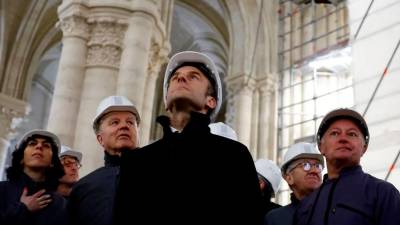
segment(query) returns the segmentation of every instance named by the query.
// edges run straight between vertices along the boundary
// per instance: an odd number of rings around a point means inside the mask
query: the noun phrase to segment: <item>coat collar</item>
[[[107,152],[105,151],[104,159],[105,163],[106,168],[107,167],[120,166],[121,158],[120,156],[115,155],[111,155]]]
[[[205,132],[210,132],[210,130],[208,126],[210,123],[210,117],[207,115],[202,113],[194,112],[193,111],[189,114],[191,115],[190,120],[186,126],[184,128],[181,133],[184,134],[190,133]],[[170,127],[170,118],[166,116],[162,115],[164,116],[160,116],[157,118],[157,122],[163,127],[164,137],[172,135],[172,131]]]

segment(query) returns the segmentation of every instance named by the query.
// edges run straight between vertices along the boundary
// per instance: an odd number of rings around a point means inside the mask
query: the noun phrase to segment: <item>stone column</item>
[[[85,71],[87,48],[87,42],[89,35],[88,25],[83,17],[75,16],[71,16],[60,20],[59,24],[63,32],[62,49],[60,61],[50,113],[47,129],[56,133],[64,144],[70,146],[74,143],[74,136],[79,108],[81,94]]]
[[[8,140],[12,134],[16,124],[12,124],[13,119],[19,118],[25,115],[25,111],[26,103],[22,101],[5,95],[0,93],[0,180],[3,176],[3,174],[7,155],[7,151],[9,146],[9,142]]]
[[[251,135],[251,123],[252,119],[251,116],[252,114],[253,92],[255,88],[254,80],[245,75],[241,75],[236,77],[230,78],[226,80],[228,91],[228,97],[227,114],[226,116],[227,120],[227,124],[231,125],[238,135],[238,140],[242,143],[248,147],[253,156],[255,155],[254,149],[250,149]]]
[[[92,128],[92,122],[98,105],[103,98],[110,95],[115,95],[116,89],[116,84],[121,54],[122,38],[126,29],[126,25],[113,18],[103,18],[89,19],[88,22],[90,26],[90,39],[88,43],[87,68],[84,80],[79,112],[75,135],[75,141],[74,146],[77,150],[82,151],[84,155],[83,160],[82,174],[85,174],[103,165],[104,151],[98,143]]]
[[[259,125],[259,131],[257,141],[258,139],[258,158],[267,158],[271,160],[275,161],[275,155],[276,149],[274,137],[274,130],[277,128],[274,126],[276,117],[275,119],[274,113],[276,109],[275,104],[276,101],[273,99],[275,90],[275,86],[274,81],[270,78],[266,78],[258,83],[260,83],[259,91],[260,95],[260,101],[259,122],[258,127]]]
[[[153,34],[154,26],[154,17],[146,13],[138,11],[133,14],[129,21],[128,29],[127,29],[124,40],[124,47],[121,58],[121,62],[117,85],[117,94],[126,96],[133,101],[141,115],[143,115],[143,94],[145,90],[146,78],[148,74],[147,68],[148,69],[151,39]]]
[[[146,78],[146,83],[143,96],[142,95],[143,101],[140,129],[140,142],[141,146],[147,145],[150,138],[151,126],[154,122],[153,117],[153,110],[155,102],[156,83],[158,78],[160,74],[160,70],[161,66],[167,62],[167,56],[170,48],[162,48],[157,44],[153,42],[151,49],[151,55],[148,70],[149,75]]]

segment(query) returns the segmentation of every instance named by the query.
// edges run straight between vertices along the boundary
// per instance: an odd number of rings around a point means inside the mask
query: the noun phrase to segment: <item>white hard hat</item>
[[[129,99],[124,96],[109,96],[102,100],[99,104],[96,111],[96,115],[93,120],[93,129],[96,131],[99,125],[100,124],[98,124],[101,118],[106,114],[110,112],[117,111],[125,111],[133,113],[135,115],[137,123],[139,124],[140,122],[140,117],[138,112],[136,108],[132,102],[128,100]]]
[[[278,192],[282,179],[281,173],[279,168],[273,161],[265,159],[259,159],[255,162],[255,166],[258,174],[262,176],[271,183],[273,190],[275,194]]]
[[[77,151],[72,150],[72,149],[67,146],[62,145],[61,148],[61,153],[59,154],[59,158],[61,158],[65,156],[68,156],[75,157],[78,161],[80,163],[82,159],[82,153]]]
[[[220,122],[216,122],[218,123],[213,123],[209,124],[209,126],[211,133],[217,135],[221,136],[237,141],[237,135],[235,131],[229,126],[227,124]]]
[[[319,160],[322,165],[324,166],[324,159],[322,154],[316,149],[315,145],[310,143],[301,142],[295,144],[291,146],[290,147],[284,156],[284,159],[282,164],[281,169],[282,174],[285,174],[287,168],[291,162],[297,159],[306,158],[310,158]]]
[[[216,108],[212,111],[211,115],[211,119],[214,120],[219,111],[222,103],[222,87],[220,78],[218,73],[217,68],[211,58],[204,54],[198,52],[190,51],[183,51],[185,52],[180,52],[171,57],[166,69],[164,77],[163,90],[164,104],[167,105],[166,99],[168,87],[169,80],[172,72],[174,70],[183,63],[188,62],[194,62],[203,64],[211,71],[211,75],[215,82],[216,87],[214,87],[217,93],[216,92],[217,100],[216,98],[217,103]]]
[[[30,138],[37,135],[38,136],[46,137],[51,139],[55,144],[57,148],[56,151],[52,150],[58,154],[60,153],[60,146],[61,146],[59,138],[53,133],[45,130],[38,129],[34,129],[34,130],[29,131],[22,136],[16,146],[17,150],[18,149]]]

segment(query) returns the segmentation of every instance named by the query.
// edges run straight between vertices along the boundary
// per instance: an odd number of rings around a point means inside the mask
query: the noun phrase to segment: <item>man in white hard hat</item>
[[[270,210],[278,208],[282,206],[271,201],[271,198],[275,197],[275,194],[278,192],[282,179],[279,167],[271,160],[263,159],[258,159],[255,163],[256,168],[258,175],[260,188],[262,193],[263,214],[266,215]]]
[[[302,201],[296,216],[296,224],[319,225],[319,224],[364,225],[370,224],[391,225],[396,225],[400,224],[400,192],[390,183],[377,178],[363,171],[360,165],[361,158],[367,150],[370,138],[369,130],[365,119],[357,111],[346,108],[340,108],[332,111],[325,115],[319,127],[317,134],[317,141],[320,152],[325,156],[327,164],[327,173],[324,178],[324,181],[320,188]]]
[[[79,178],[79,170],[81,166],[82,154],[82,153],[71,149],[70,147],[62,145],[61,147],[61,151],[59,155],[60,161],[63,166],[65,174],[61,179],[60,177],[60,184],[58,185],[57,192],[66,198],[68,198],[72,189],[73,185],[78,182]]]
[[[175,54],[169,61],[164,78],[164,101],[168,116],[158,117],[157,121],[162,125],[164,133],[163,138],[138,150],[122,153],[122,160],[119,187],[115,212],[116,217],[115,224],[244,224],[249,225],[262,223],[262,215],[259,208],[261,195],[258,184],[257,173],[251,156],[246,146],[236,141],[210,133],[209,123],[216,117],[222,102],[222,86],[215,64],[207,55],[197,52],[188,51]]]
[[[74,186],[70,195],[68,205],[70,220],[70,224],[83,225],[83,224],[98,225],[112,225],[113,206],[115,198],[116,186],[120,168],[121,154],[125,151],[130,151],[137,148],[139,144],[139,139],[138,127],[140,123],[140,117],[136,108],[130,100],[123,96],[108,96],[99,103],[92,125],[98,142],[104,149],[104,154],[105,166],[98,169],[79,180]]]
[[[322,182],[322,172],[324,165],[324,158],[316,148],[314,144],[302,142],[292,145],[285,154],[281,168],[281,173],[292,191],[290,204],[281,208],[275,209],[268,213],[265,219],[265,224],[272,225],[292,225],[295,212],[299,204],[299,201],[303,199],[320,186]]]

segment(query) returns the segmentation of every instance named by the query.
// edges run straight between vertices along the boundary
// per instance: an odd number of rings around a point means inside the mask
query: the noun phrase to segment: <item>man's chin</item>
[[[175,108],[176,111],[186,111],[186,109],[191,109],[195,110],[195,111],[200,109],[201,107],[194,101],[192,99],[185,96],[181,96],[183,97],[178,97],[174,98],[167,102],[167,106],[166,109],[169,110],[173,108]]]

